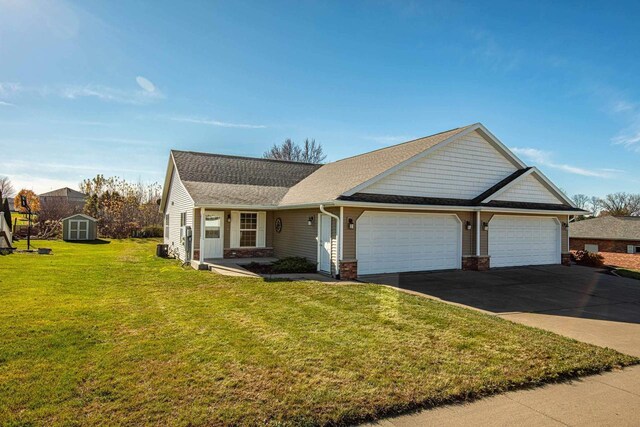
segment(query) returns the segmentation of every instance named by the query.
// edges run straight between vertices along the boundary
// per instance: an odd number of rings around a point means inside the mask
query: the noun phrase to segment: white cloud
[[[48,86],[25,86],[19,83],[11,82],[0,82],[0,96],[6,99],[30,95],[42,97],[56,97],[73,100],[84,98],[94,98],[102,101],[138,105],[147,104],[165,98],[164,94],[159,90],[149,81],[143,78],[144,83],[139,82],[139,76],[136,80],[141,89],[125,89],[93,84],[80,85],[72,84]]]
[[[12,107],[10,106],[15,106],[15,104],[14,104],[0,100],[0,106],[7,106]]]
[[[156,86],[149,80],[144,77],[140,76],[136,76],[136,81],[141,88],[147,92],[152,93],[156,92]]]
[[[189,123],[200,124],[219,127],[232,128],[236,128],[259,129],[265,128],[268,126],[262,125],[239,123],[225,122],[221,121],[201,118],[193,117],[171,117],[170,120]]]
[[[520,148],[516,147],[510,149],[516,154],[536,164],[563,171],[569,173],[584,176],[604,178],[609,178],[619,171],[612,169],[589,169],[562,163],[557,163],[552,160],[553,156],[551,152],[541,150],[533,148]]]

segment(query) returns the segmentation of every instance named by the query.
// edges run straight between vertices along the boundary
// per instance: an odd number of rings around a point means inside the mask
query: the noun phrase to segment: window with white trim
[[[170,219],[169,214],[166,214],[165,217],[165,223],[164,236],[168,238],[169,236],[169,223]]]
[[[258,220],[258,214],[255,212],[240,212],[240,247],[255,247],[257,244]]]
[[[187,215],[186,212],[184,212],[180,214],[180,242],[183,242],[183,240],[185,237],[184,232],[184,228],[183,228],[186,224],[186,219]]]

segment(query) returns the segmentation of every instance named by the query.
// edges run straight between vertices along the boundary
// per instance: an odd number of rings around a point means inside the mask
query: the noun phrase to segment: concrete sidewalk
[[[549,385],[529,390],[509,392],[466,404],[450,405],[371,423],[366,426],[390,427],[441,426],[609,426],[640,426],[640,366],[584,378],[566,383]]]

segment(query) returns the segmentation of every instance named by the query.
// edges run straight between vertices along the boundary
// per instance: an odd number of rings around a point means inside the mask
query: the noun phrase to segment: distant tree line
[[[111,177],[105,178],[102,174],[90,179],[86,179],[80,183],[80,191],[86,194],[88,198],[84,207],[84,213],[98,219],[98,230],[100,235],[111,238],[140,237],[162,237],[162,215],[158,207],[158,201],[161,196],[161,186],[157,184],[131,183],[118,177]]]
[[[593,216],[603,216],[607,215],[618,216],[640,216],[640,194],[633,194],[622,192],[608,194],[604,197],[588,196],[584,194],[577,194],[571,197],[574,203],[578,208],[592,212]]]

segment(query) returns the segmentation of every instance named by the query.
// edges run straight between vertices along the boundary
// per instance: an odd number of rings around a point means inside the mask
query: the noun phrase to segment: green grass
[[[100,244],[90,244],[36,241],[36,246],[52,247],[54,255],[17,254],[0,256],[0,425],[193,425],[318,424],[355,422],[414,408],[477,397],[508,389],[562,379],[638,362],[634,358],[487,315],[374,285],[335,285],[307,282],[269,282],[258,279],[234,278],[181,268],[177,262],[154,257],[154,240],[126,240]]]
[[[629,269],[621,268],[616,268],[615,271],[617,274],[623,277],[631,278],[633,279],[640,280],[640,270]]]

